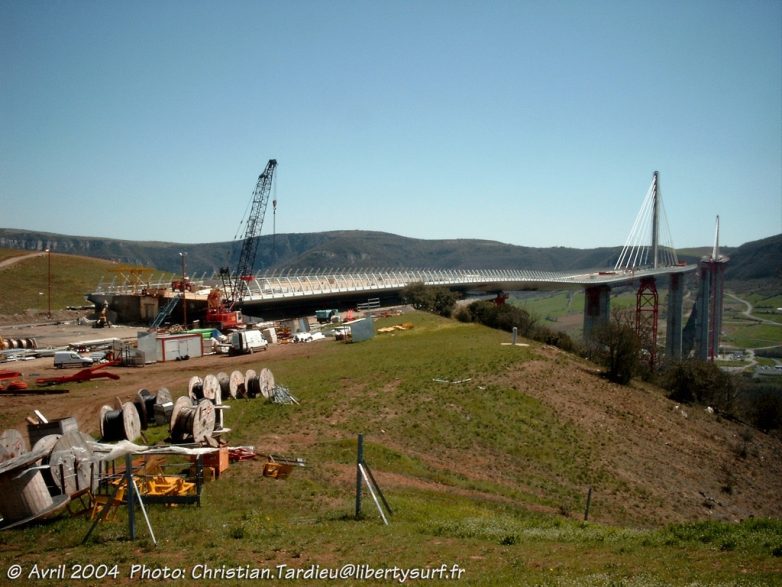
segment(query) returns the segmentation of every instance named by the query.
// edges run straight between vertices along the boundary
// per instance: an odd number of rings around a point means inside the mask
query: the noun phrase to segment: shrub
[[[782,428],[782,398],[779,393],[768,392],[764,392],[757,397],[753,404],[749,415],[751,420],[752,425],[761,430],[767,432],[773,430]]]
[[[634,329],[622,314],[615,313],[610,321],[604,325],[595,329],[593,335],[589,350],[590,357],[607,369],[606,376],[612,381],[625,385],[640,371],[640,360],[641,342]]]
[[[455,316],[462,322],[476,322],[492,328],[512,332],[515,326],[520,336],[558,347],[570,353],[576,349],[576,345],[568,335],[539,324],[537,318],[531,315],[527,310],[508,304],[497,305],[488,301],[476,301],[460,309]]]
[[[401,293],[401,298],[404,303],[412,305],[415,309],[434,313],[446,317],[450,317],[452,313],[459,295],[445,287],[439,286],[427,286],[420,282],[411,284],[404,288]]]
[[[663,388],[669,391],[669,399],[683,403],[697,403],[711,406],[727,414],[733,414],[737,392],[735,382],[731,375],[721,370],[714,363],[697,360],[686,360],[669,364],[660,375],[660,383]]]

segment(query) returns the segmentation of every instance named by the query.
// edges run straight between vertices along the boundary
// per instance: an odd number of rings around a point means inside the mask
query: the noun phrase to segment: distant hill
[[[726,278],[730,280],[764,279],[771,278],[782,279],[782,234],[760,240],[746,243],[728,253],[730,260],[726,269]]]
[[[429,240],[409,238],[388,233],[356,230],[314,233],[266,235],[259,238],[256,270],[307,269],[342,269],[347,270],[397,268],[464,269],[485,268],[502,269],[517,268],[558,271],[605,268],[613,267],[621,247],[582,249],[562,247],[537,248],[512,245],[494,241],[473,239]],[[187,269],[190,274],[210,273],[224,266],[234,267],[236,261],[231,257],[235,244],[231,242],[193,244],[147,241],[136,241],[64,235],[51,233],[0,228],[0,247],[39,251],[48,248],[55,252],[83,255],[177,272],[181,270],[180,250],[187,252]],[[733,258],[728,270],[730,278],[743,278],[738,266],[747,263],[753,267],[748,273],[761,278],[766,271],[769,276],[779,275],[782,244],[782,235],[753,243],[748,243],[734,250],[725,249]],[[693,264],[707,249],[682,250],[679,257]]]

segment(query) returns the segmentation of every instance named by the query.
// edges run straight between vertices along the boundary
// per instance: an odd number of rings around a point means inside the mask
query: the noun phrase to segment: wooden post
[[[584,521],[588,521],[589,512],[591,503],[592,491],[592,487],[590,486],[588,490],[584,515]]]
[[[364,458],[363,453],[363,434],[359,434],[357,444],[357,455],[356,478],[355,516],[356,520],[361,518],[362,498],[362,474],[361,467]]]

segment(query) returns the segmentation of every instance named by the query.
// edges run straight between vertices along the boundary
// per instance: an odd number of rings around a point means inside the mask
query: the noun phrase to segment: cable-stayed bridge
[[[668,287],[665,355],[678,358],[690,350],[682,346],[684,276],[701,268],[701,291],[696,309],[694,346],[696,355],[705,358],[715,356],[718,345],[722,295],[721,278],[725,258],[720,258],[716,243],[713,258],[721,263],[709,265],[705,275],[702,268],[705,260],[699,266],[682,264],[677,258],[661,199],[659,175],[656,171],[625,243],[613,267],[571,272],[558,272],[523,269],[502,269],[363,270],[357,271],[333,270],[293,270],[257,273],[246,285],[237,305],[246,315],[268,318],[303,315],[324,307],[348,308],[375,298],[383,305],[397,303],[404,288],[415,283],[446,287],[467,292],[500,293],[523,290],[550,290],[577,287],[585,288],[585,300],[583,331],[585,340],[590,338],[611,319],[610,295],[611,288],[638,284],[634,326],[645,342],[653,362],[657,351],[657,327],[659,308],[657,280],[664,277]],[[126,284],[90,294],[90,299],[96,300],[129,293]],[[193,305],[191,316],[195,315],[206,296],[205,292],[185,293],[188,306]],[[705,277],[709,283],[704,293],[703,285]],[[141,318],[149,312],[137,311]]]

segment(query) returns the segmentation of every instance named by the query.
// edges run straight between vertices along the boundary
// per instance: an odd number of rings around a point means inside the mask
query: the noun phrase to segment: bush
[[[415,309],[434,313],[446,317],[450,317],[459,295],[445,287],[439,286],[427,286],[421,282],[414,283],[404,288],[401,293],[402,302],[407,304],[412,305]]]
[[[735,381],[731,375],[721,370],[714,363],[697,360],[687,360],[673,363],[666,367],[660,375],[660,383],[663,388],[669,391],[669,398],[680,403],[696,403],[711,406],[726,414],[733,414],[737,394]]]
[[[782,398],[779,393],[768,392],[764,392],[755,399],[749,415],[752,425],[761,430],[767,432],[782,428]]]
[[[520,336],[555,346],[572,353],[577,348],[572,339],[565,333],[553,330],[539,324],[537,319],[524,309],[508,304],[497,305],[488,301],[477,301],[457,310],[456,318],[463,322],[476,322],[492,328],[512,332],[515,326]]]
[[[606,375],[609,380],[624,385],[628,384],[632,378],[640,371],[640,360],[641,342],[634,329],[620,314],[615,314],[608,323],[595,329],[589,349],[589,357],[607,369]]]

